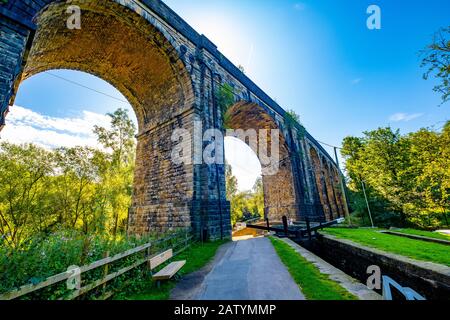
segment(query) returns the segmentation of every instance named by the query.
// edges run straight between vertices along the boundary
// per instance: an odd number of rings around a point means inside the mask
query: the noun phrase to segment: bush
[[[408,227],[416,228],[424,230],[433,231],[442,228],[449,227],[448,221],[450,220],[450,213],[440,213],[430,212],[428,213],[408,213],[407,215]]]
[[[43,281],[49,277],[65,271],[71,265],[83,266],[104,258],[107,251],[112,256],[151,241],[151,237],[134,238],[122,236],[114,240],[99,236],[88,236],[76,231],[62,230],[48,236],[40,235],[34,237],[17,249],[11,249],[5,246],[0,246],[0,294],[8,292],[27,284],[36,284]],[[20,299],[56,299],[68,293],[64,281],[60,283],[23,297]],[[133,270],[113,281],[109,285],[117,288],[125,282],[132,287],[131,281],[139,282],[141,276],[146,276],[143,268],[139,270]],[[109,265],[109,273],[114,272],[137,261],[143,257],[145,253],[140,253],[118,261]],[[83,285],[93,280],[97,280],[103,277],[104,269],[101,267],[82,274]],[[84,298],[92,298],[97,293],[93,292]],[[158,245],[153,249],[158,251]]]

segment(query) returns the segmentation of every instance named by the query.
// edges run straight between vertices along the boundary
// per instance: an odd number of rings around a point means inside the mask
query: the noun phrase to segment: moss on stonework
[[[221,85],[218,89],[216,93],[216,98],[217,104],[221,112],[223,123],[224,129],[230,129],[230,117],[227,112],[228,112],[229,108],[234,104],[234,90],[232,86],[227,83]]]

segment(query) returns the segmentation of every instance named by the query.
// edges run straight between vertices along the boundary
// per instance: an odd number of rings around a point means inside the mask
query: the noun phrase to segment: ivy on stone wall
[[[288,110],[285,115],[285,120],[288,127],[291,128],[296,127],[297,131],[297,138],[300,140],[304,138],[306,133],[306,129],[304,127],[300,122],[300,117],[296,112],[292,110]]]
[[[217,104],[221,112],[223,123],[223,125],[225,129],[229,129],[230,127],[230,117],[227,113],[229,109],[234,103],[235,102],[234,97],[234,90],[232,86],[227,83],[220,85],[216,93],[216,98]]]

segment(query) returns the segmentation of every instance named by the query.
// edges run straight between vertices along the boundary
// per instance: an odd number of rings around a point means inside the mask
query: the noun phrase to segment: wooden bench
[[[165,280],[169,280],[173,278],[184,265],[185,265],[186,261],[176,261],[171,263],[152,276],[153,279],[157,281],[158,288],[160,284],[160,281]],[[149,266],[150,270],[153,270],[173,257],[173,251],[174,250],[170,249],[149,259]]]

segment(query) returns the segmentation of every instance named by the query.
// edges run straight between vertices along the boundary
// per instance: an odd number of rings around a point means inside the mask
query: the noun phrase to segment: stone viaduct
[[[174,164],[170,157],[174,143],[172,133],[178,127],[194,132],[194,122],[201,121],[203,130],[217,128],[224,131],[223,114],[218,105],[217,92],[226,85],[231,88],[234,105],[230,106],[226,116],[231,127],[245,129],[280,129],[281,161],[277,175],[263,175],[266,216],[277,222],[284,214],[295,220],[312,219],[324,221],[344,216],[344,202],[339,182],[339,171],[334,161],[312,136],[302,126],[288,120],[286,112],[225,57],[209,39],[198,33],[160,0],[81,0],[65,1],[43,0],[0,0],[0,129],[4,126],[6,116],[21,82],[38,73],[53,69],[73,69],[96,75],[116,87],[130,101],[138,120],[138,141],[133,202],[129,218],[129,232],[138,234],[184,227],[192,227],[196,235],[211,238],[229,237],[231,232],[229,203],[226,198],[225,169],[223,164]],[[70,14],[67,10],[70,5],[77,5],[81,10],[81,29],[69,29],[66,24]]]

